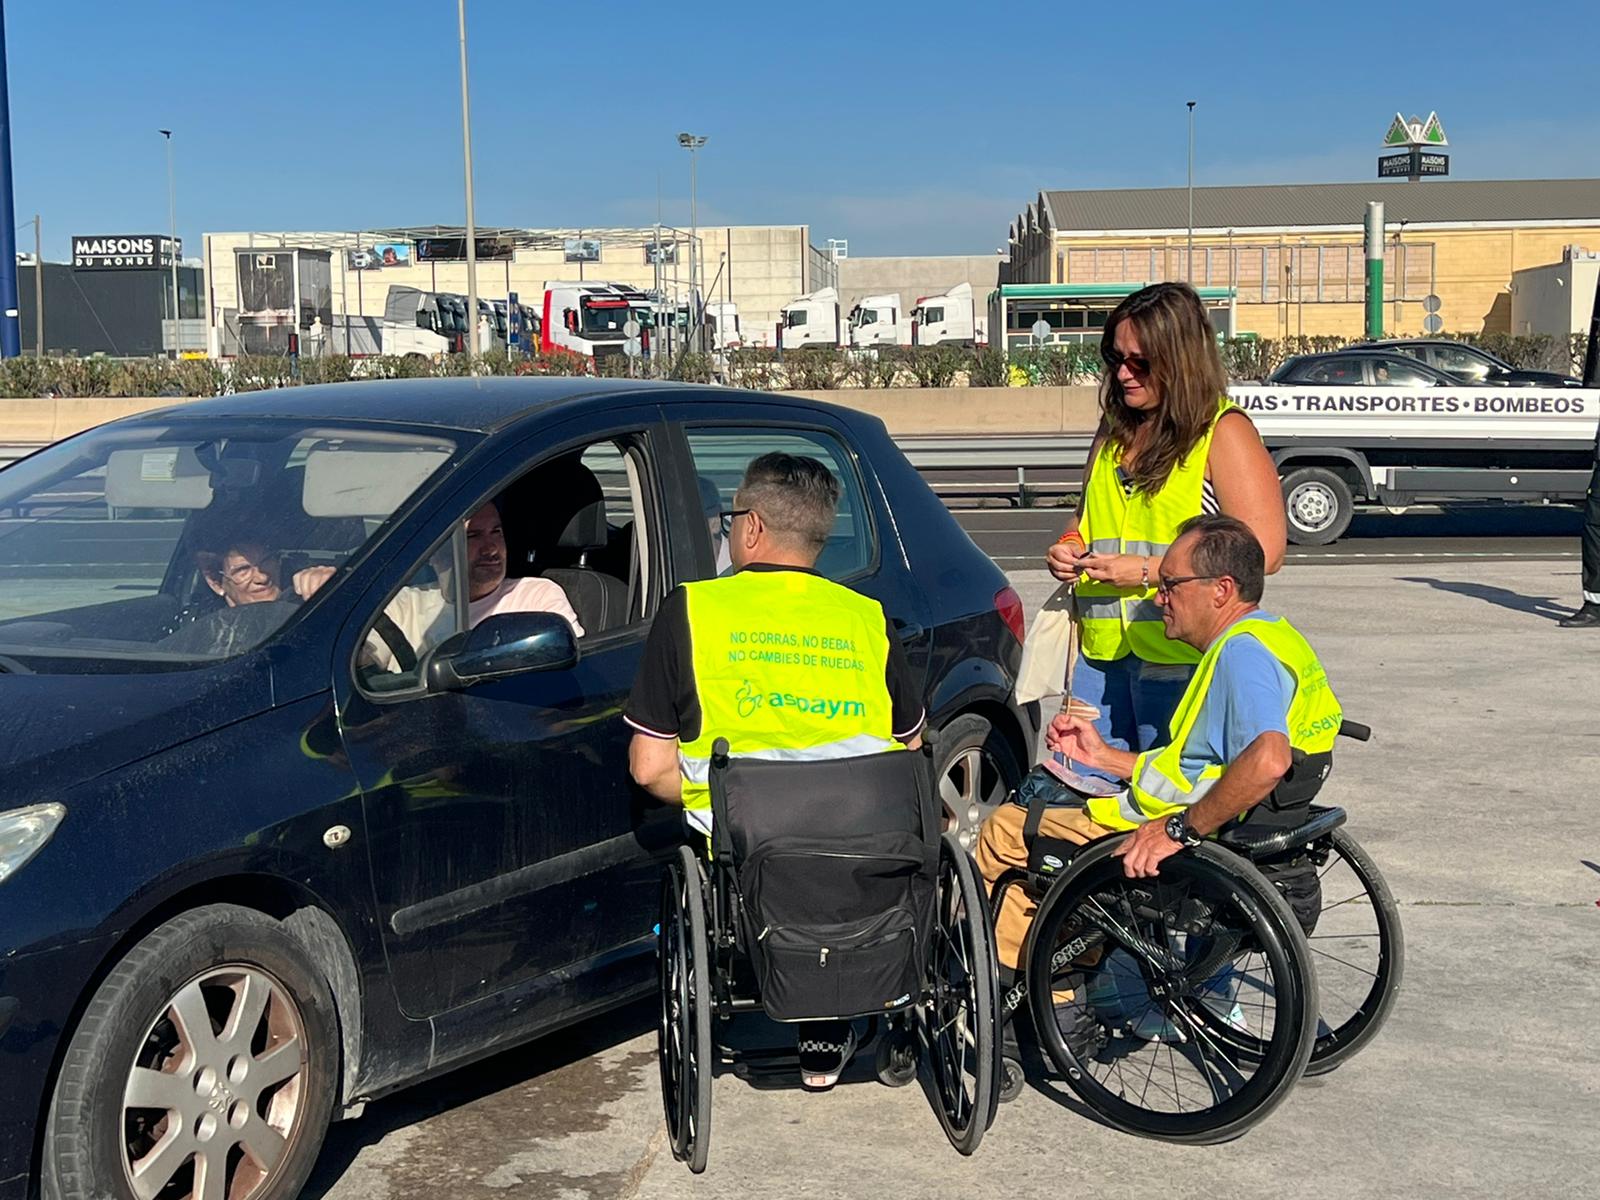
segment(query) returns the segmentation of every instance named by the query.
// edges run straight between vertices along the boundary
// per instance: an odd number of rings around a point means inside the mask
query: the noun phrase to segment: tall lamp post
[[[1194,179],[1194,112],[1196,101],[1187,101],[1188,120],[1188,223],[1186,261],[1186,282],[1193,284],[1193,239],[1194,217],[1193,195]]]
[[[690,286],[691,343],[697,351],[703,350],[703,319],[698,286],[698,271],[699,259],[697,243],[697,151],[707,143],[707,137],[681,133],[677,136],[679,145],[690,151],[691,165],[691,231],[690,254]]]
[[[18,285],[16,262],[15,223],[13,198],[11,148],[3,0],[0,0],[0,357],[17,357],[21,354]]]
[[[470,118],[467,41],[465,14],[465,0],[458,0],[458,25],[459,33],[466,210],[465,243],[467,270],[468,308],[468,337],[467,352],[469,357],[475,355],[479,348],[477,344],[479,323],[475,244],[475,227]]]
[[[169,228],[172,258],[171,265],[173,340],[171,356],[175,359],[179,356],[180,340],[179,327],[180,311],[180,298],[178,268],[178,245],[175,221],[175,182],[172,131],[168,129],[159,130],[166,142],[169,192]]]

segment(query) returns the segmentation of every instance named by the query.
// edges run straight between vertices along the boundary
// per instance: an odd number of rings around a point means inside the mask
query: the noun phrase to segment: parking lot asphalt
[[[1557,628],[1579,590],[1575,561],[1290,566],[1268,586],[1268,607],[1292,617],[1321,653],[1347,714],[1375,727],[1370,744],[1341,743],[1324,798],[1351,811],[1349,828],[1381,866],[1400,905],[1407,943],[1406,983],[1390,1022],[1370,1048],[1331,1076],[1304,1082],[1268,1120],[1229,1145],[1193,1148],[1131,1138],[1094,1123],[1060,1084],[1037,1074],[1018,1102],[1002,1107],[978,1154],[965,1160],[950,1149],[920,1088],[885,1089],[860,1062],[833,1093],[813,1097],[785,1084],[757,1087],[729,1073],[715,1082],[709,1171],[695,1178],[664,1147],[651,1005],[637,1006],[368,1107],[365,1118],[336,1126],[307,1196],[338,1200],[507,1197],[599,1198],[873,1196],[1309,1197],[1550,1197],[1595,1194],[1595,1118],[1600,1109],[1600,907],[1600,829],[1593,818],[1600,777],[1600,632]],[[1012,576],[1031,614],[1052,586],[1041,572]]]

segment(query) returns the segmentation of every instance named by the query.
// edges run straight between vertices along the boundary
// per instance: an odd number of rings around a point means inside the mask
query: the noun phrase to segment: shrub
[[[759,390],[771,390],[778,385],[781,371],[776,350],[764,347],[749,347],[731,351],[728,356],[728,381],[734,386]]]
[[[715,377],[715,362],[711,353],[687,351],[678,355],[671,365],[668,375],[670,379],[693,383],[711,383]]]
[[[885,347],[872,351],[857,351],[846,360],[843,369],[844,377],[857,386],[863,388],[893,388],[908,365],[912,348]]]
[[[968,373],[968,385],[974,387],[1005,387],[1008,381],[1008,365],[1005,353],[1000,348],[991,346],[977,350],[970,363]]]
[[[783,364],[789,387],[798,390],[827,390],[835,388],[839,385],[845,364],[839,351],[832,347],[808,347],[802,350],[791,351],[784,356]]]
[[[946,345],[911,348],[906,358],[907,369],[919,387],[951,387],[957,373],[965,364],[965,355],[955,347]]]

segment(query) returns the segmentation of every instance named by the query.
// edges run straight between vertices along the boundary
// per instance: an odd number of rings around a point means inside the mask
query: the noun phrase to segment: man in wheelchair
[[[1086,797],[1034,775],[1023,790],[1048,788],[1048,804],[1036,791],[1029,811],[1022,802],[1002,805],[983,826],[975,858],[990,888],[1009,870],[1027,866],[1034,835],[1081,844],[1121,831],[1135,831],[1117,850],[1128,878],[1155,876],[1164,859],[1244,818],[1292,777],[1314,789],[1325,773],[1342,714],[1313,649],[1287,621],[1261,610],[1265,555],[1250,528],[1228,515],[1205,515],[1187,522],[1161,561],[1158,595],[1167,636],[1195,647],[1204,654],[1172,719],[1168,745],[1137,754],[1108,747],[1089,721],[1062,712],[1053,719],[1046,738],[1049,748],[1130,783],[1127,789],[1106,797]],[[996,919],[996,940],[1002,964],[1015,970],[1036,906],[1021,888],[1009,888]]]
[[[661,802],[683,806],[688,823],[702,834],[711,834],[713,746],[724,738],[733,761],[824,762],[919,747],[924,714],[921,695],[894,630],[877,602],[818,576],[812,568],[834,524],[840,485],[826,467],[814,458],[772,452],[752,460],[735,497],[726,536],[734,574],[680,586],[664,600],[653,625],[624,717],[633,730],[629,767],[636,782]],[[854,1030],[845,1020],[799,1024],[800,1073],[808,1088],[832,1087],[854,1049]],[[800,801],[771,795],[760,802],[804,807]]]

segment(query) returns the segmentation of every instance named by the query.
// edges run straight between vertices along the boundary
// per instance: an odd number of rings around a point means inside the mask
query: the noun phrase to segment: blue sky
[[[1441,113],[1457,178],[1600,177],[1600,95],[1589,59],[1600,34],[1595,1],[1407,5],[1149,4],[720,4],[649,7],[626,0],[468,0],[478,221],[481,225],[645,225],[655,220],[659,180],[666,221],[688,224],[688,156],[674,144],[680,128],[709,136],[699,169],[701,223],[810,223],[814,242],[848,237],[852,255],[985,252],[1003,245],[1008,221],[1041,188],[1170,186],[1185,183],[1186,100],[1197,100],[1196,184],[1370,180],[1380,139],[1395,111]],[[463,221],[456,13],[454,0],[330,0],[322,6],[210,0],[14,0],[5,6],[17,221],[43,213],[47,258],[65,258],[69,234],[165,231],[168,195],[161,126],[176,130],[178,229],[192,255],[204,230],[359,228]]]

